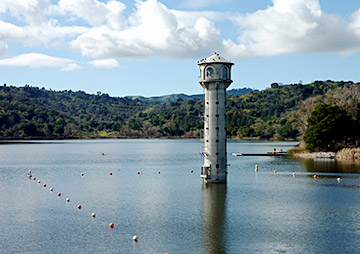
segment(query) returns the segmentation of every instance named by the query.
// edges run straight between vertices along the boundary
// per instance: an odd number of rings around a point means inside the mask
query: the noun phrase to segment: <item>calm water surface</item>
[[[287,150],[297,144],[286,142],[228,141],[229,172],[227,185],[222,184],[205,186],[199,176],[203,160],[199,154],[202,150],[202,143],[197,140],[81,140],[79,141],[18,142],[0,145],[0,253],[217,253],[360,253],[360,166],[329,161],[298,161],[290,158],[270,157],[234,157],[230,153],[264,153],[274,148]],[[26,177],[29,168],[37,179],[31,180]],[[140,238],[138,242],[131,241],[134,234]],[[255,163],[259,165],[259,173],[254,172]],[[111,221],[115,224],[113,229],[108,228]],[[319,175],[318,179],[312,178],[313,174]],[[91,217],[92,212],[96,212],[96,218]],[[58,191],[62,193],[61,197],[57,196]],[[83,207],[77,210],[78,203]],[[51,186],[55,191],[49,192]],[[65,201],[68,196],[70,203]]]

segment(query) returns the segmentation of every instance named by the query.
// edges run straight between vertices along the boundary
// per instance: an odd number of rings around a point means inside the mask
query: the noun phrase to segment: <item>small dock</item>
[[[232,153],[233,156],[291,156],[291,155],[285,152],[269,152],[265,153]]]

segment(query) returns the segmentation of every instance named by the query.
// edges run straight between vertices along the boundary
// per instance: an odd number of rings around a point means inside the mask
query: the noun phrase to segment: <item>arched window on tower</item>
[[[228,80],[229,78],[228,72],[228,68],[227,67],[223,67],[222,70],[222,79],[224,80]]]
[[[208,67],[206,70],[206,77],[212,77],[214,73],[214,69],[212,67]]]

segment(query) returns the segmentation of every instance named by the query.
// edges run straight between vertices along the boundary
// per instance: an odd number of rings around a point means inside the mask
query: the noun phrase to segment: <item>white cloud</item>
[[[37,25],[47,21],[45,15],[51,3],[51,0],[0,0],[0,13],[4,13],[8,10],[14,17],[27,22],[28,24]]]
[[[324,13],[321,9],[318,0],[273,0],[273,5],[264,10],[245,15],[239,15],[233,18],[234,22],[238,25],[240,34],[236,43],[229,40],[225,42],[228,52],[237,57],[265,56],[291,54],[312,53],[332,53],[347,54],[360,50],[360,38],[349,25],[339,17],[331,14]]]
[[[89,62],[92,66],[99,68],[111,69],[121,67],[116,59],[104,59],[102,60],[96,60]]]
[[[57,47],[66,48],[80,52],[84,56],[94,59],[109,59],[122,58],[142,58],[152,56],[158,56],[168,58],[197,58],[205,56],[215,51],[219,52],[232,59],[257,56],[266,56],[290,54],[315,53],[327,53],[350,54],[360,50],[360,10],[354,13],[349,23],[337,16],[323,12],[318,0],[272,0],[272,5],[263,10],[259,10],[253,13],[241,14],[232,12],[198,11],[187,12],[168,8],[158,0],[135,0],[135,7],[128,17],[124,16],[125,5],[120,0],[61,0],[57,1],[49,0],[0,0],[0,14],[5,13],[12,18],[0,20],[0,53],[6,52],[8,40],[22,43],[25,47],[31,45],[43,45],[47,47]],[[231,20],[235,29],[229,37],[225,37],[221,30],[223,23]],[[228,0],[207,0],[208,5],[220,4]],[[60,68],[67,69],[78,68],[74,65]],[[191,0],[191,3],[198,4],[204,0],[195,1]],[[187,0],[183,4],[191,4]]]
[[[81,67],[72,60],[70,59],[54,57],[42,54],[34,53],[30,53],[28,54],[24,54],[13,57],[12,58],[0,59],[0,66],[4,66],[27,67],[35,68],[52,67],[57,67],[62,69],[63,70],[73,70],[78,69]]]
[[[209,8],[210,6],[223,4],[229,2],[233,1],[231,0],[185,0],[181,5],[181,7],[190,8],[198,8],[200,7],[205,8]]]
[[[118,29],[124,26],[126,22],[125,18],[122,14],[126,7],[124,4],[118,1],[108,1],[107,3],[101,2],[97,0],[59,0],[57,12],[65,14],[68,12],[73,15],[84,20],[92,26],[100,26],[106,24],[110,25],[114,29]]]
[[[170,10],[164,5],[156,0],[149,0],[145,2],[137,1],[136,6],[136,11],[128,18],[128,25],[125,29],[116,30],[104,25],[99,27],[95,27],[78,37],[70,43],[73,49],[80,50],[84,56],[99,58],[116,57],[120,58],[125,57],[132,58],[149,56],[154,55],[166,57],[175,57],[179,58],[200,56],[214,50],[222,47],[221,41],[219,37],[220,33],[216,28],[214,23],[203,17],[199,16],[193,19],[193,23],[189,25],[179,22],[177,15]]]

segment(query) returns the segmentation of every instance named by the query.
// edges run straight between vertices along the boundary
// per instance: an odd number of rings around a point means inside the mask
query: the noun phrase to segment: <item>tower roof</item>
[[[235,63],[233,63],[226,59],[222,57],[217,53],[215,52],[216,53],[211,56],[207,58],[203,59],[198,62],[198,65],[213,63],[224,63],[233,65]]]

